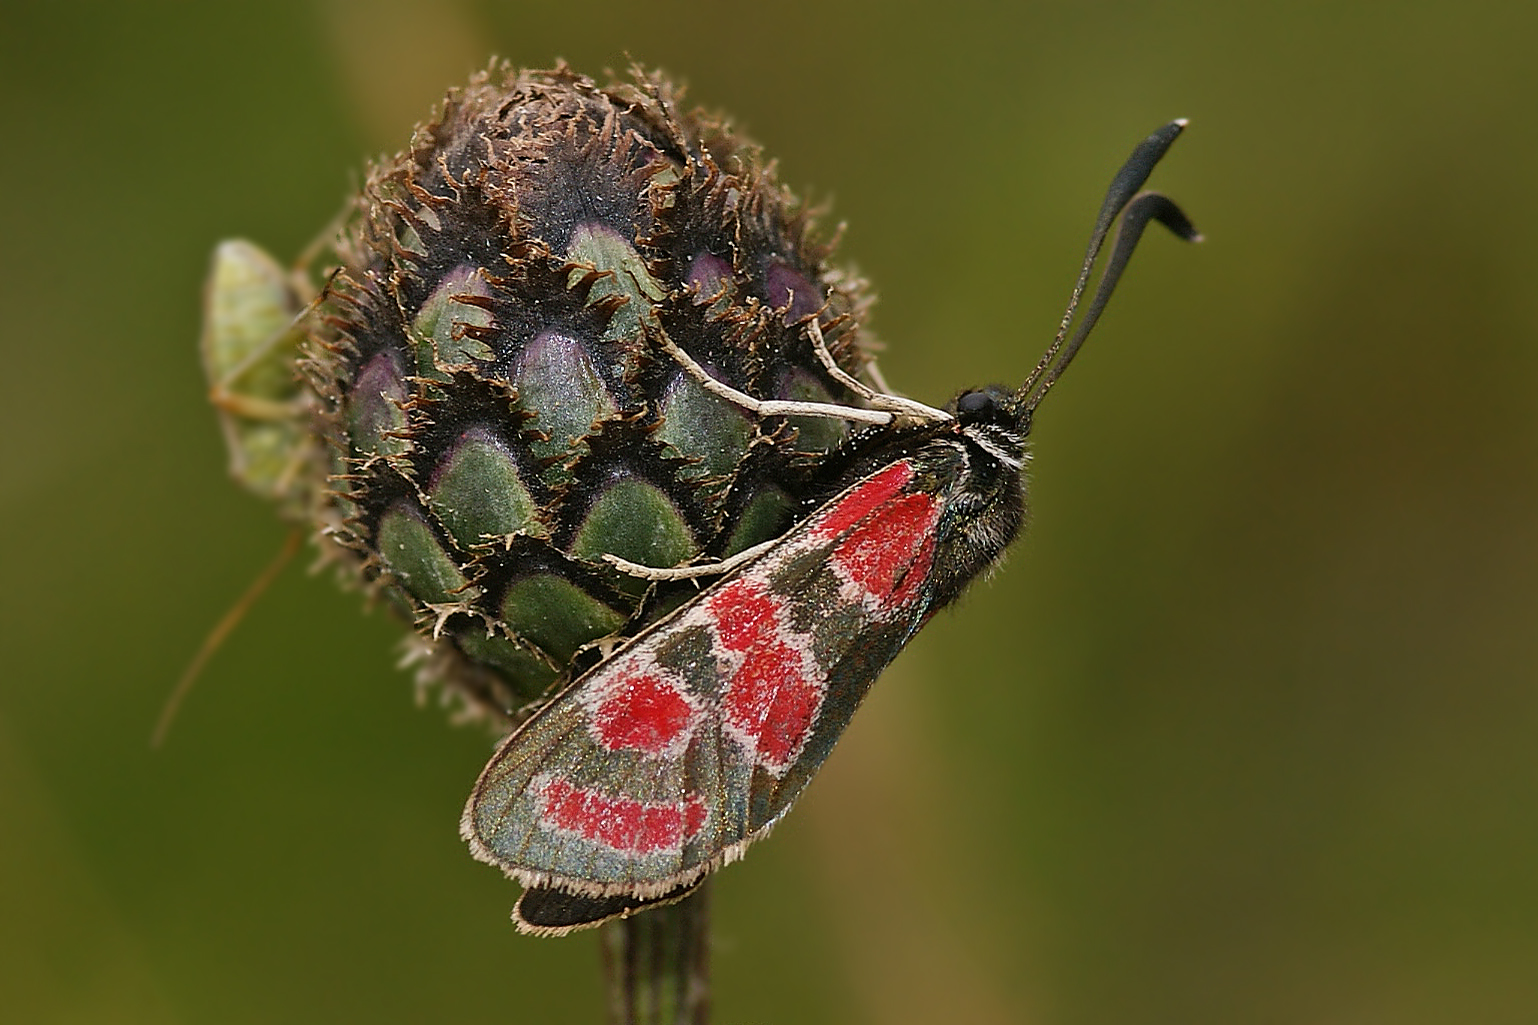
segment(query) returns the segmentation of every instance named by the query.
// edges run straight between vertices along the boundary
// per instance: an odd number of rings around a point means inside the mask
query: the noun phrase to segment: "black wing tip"
[[[612,920],[629,917],[651,908],[676,903],[691,895],[704,881],[703,877],[655,897],[639,897],[629,894],[594,896],[576,894],[551,886],[535,886],[525,889],[510,915],[519,932],[538,936],[555,937],[599,926]]]

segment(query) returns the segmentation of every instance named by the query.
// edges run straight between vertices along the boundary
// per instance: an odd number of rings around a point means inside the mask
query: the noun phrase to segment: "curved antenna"
[[[1065,345],[1056,340],[1048,355],[1057,355],[1043,375],[1038,370],[1017,395],[1023,397],[1023,413],[1028,414],[1036,408],[1052,385],[1059,379],[1099,319],[1149,222],[1156,221],[1185,241],[1198,242],[1203,238],[1182,210],[1169,198],[1159,193],[1147,192],[1136,196],[1125,208],[1116,238],[1094,295],[1079,324]]]
[[[1138,145],[1114,177],[1103,202],[1076,282],[1054,340],[1015,395],[1025,413],[1034,409],[1068,365],[1100,315],[1149,220],[1156,220],[1187,241],[1198,241],[1202,238],[1176,204],[1157,193],[1138,195],[1154,169],[1187,125],[1186,119],[1177,119],[1156,130]],[[1090,307],[1070,341],[1069,330],[1098,256],[1117,219],[1125,210],[1125,216]]]

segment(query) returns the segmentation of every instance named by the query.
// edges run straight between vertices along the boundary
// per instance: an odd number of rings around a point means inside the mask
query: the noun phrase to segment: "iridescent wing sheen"
[[[460,826],[475,855],[526,884],[593,896],[657,898],[736,858],[783,815],[827,756],[877,675],[897,654],[930,612],[925,583],[933,563],[945,489],[961,475],[965,456],[954,446],[941,444],[893,461],[858,481],[791,530],[764,555],[722,579],[577,680],[507,739],[481,774]]]

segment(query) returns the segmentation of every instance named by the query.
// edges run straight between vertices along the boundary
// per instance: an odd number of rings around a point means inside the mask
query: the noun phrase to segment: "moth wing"
[[[525,890],[515,906],[513,917],[520,930],[534,935],[559,936],[578,929],[594,926],[616,918],[627,917],[641,910],[678,902],[692,894],[704,880],[695,880],[657,898],[639,898],[626,894],[589,897],[550,887],[536,887]]]
[[[796,558],[761,573],[752,567],[742,575],[762,578],[772,592],[789,596],[780,608],[779,639],[805,655],[805,663],[816,667],[821,694],[800,736],[776,749],[775,739],[793,736],[797,715],[780,715],[779,730],[758,746],[750,789],[749,841],[762,835],[784,816],[829,755],[874,682],[926,620],[930,611],[924,586],[932,570],[941,505],[933,491],[919,487],[913,460],[900,460],[857,484],[819,510],[806,524],[807,536],[833,539],[812,573],[800,574]],[[772,640],[753,651],[743,665],[774,663]],[[734,679],[727,682],[724,716],[730,734],[732,696],[749,692]],[[774,705],[794,708],[794,683],[778,689]],[[930,489],[953,468],[946,460],[927,483]]]
[[[462,819],[462,831],[477,858],[496,864],[528,887],[548,886],[593,897],[615,894],[654,897],[674,887],[698,859],[694,848],[705,823],[705,798],[687,779],[684,748],[668,744],[667,729],[699,730],[706,713],[667,679],[650,672],[632,648],[601,664],[544,708],[505,741],[481,775]]]
[[[738,855],[782,816],[827,756],[871,684],[921,624],[927,611],[922,585],[933,560],[940,505],[934,494],[914,487],[915,464],[903,459],[850,487],[795,527],[765,555],[718,582],[583,676],[506,739],[483,772],[466,807],[461,830],[475,854],[528,885],[590,896],[664,897]]]
[[[738,652],[722,647],[721,608],[750,612],[738,590],[717,586],[653,626],[572,684],[507,738],[482,772],[466,808],[460,829],[477,858],[497,865],[527,886],[551,888],[589,897],[660,897],[693,881],[731,857],[766,823],[760,801],[755,814],[753,760],[746,746],[723,730],[723,684],[746,657],[763,654],[756,646]],[[815,573],[828,556],[812,547],[790,572],[791,581]],[[754,564],[781,564],[772,551]],[[732,622],[752,629],[740,616]]]

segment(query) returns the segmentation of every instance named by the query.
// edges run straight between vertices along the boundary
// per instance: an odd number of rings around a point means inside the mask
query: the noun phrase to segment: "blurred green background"
[[[1538,228],[1537,8],[1509,3],[781,3],[284,2],[0,5],[2,437],[0,449],[0,1019],[19,1022],[598,1021],[600,1006],[595,939],[525,940],[505,920],[517,888],[469,858],[454,827],[490,740],[414,707],[393,621],[293,568],[209,666],[163,751],[146,743],[161,702],[208,629],[280,546],[284,528],[230,481],[196,357],[201,277],[214,242],[240,235],[292,257],[342,205],[369,155],[397,148],[439,95],[495,54],[540,67],[560,56],[593,75],[634,58],[667,68],[779,157],[786,182],[828,197],[850,228],[841,254],[875,281],[886,374],[898,388],[937,402],[963,386],[1022,377],[1052,333],[1105,182],[1136,140],[1169,116],[1193,123],[1154,181],[1186,206],[1210,240],[1194,249],[1151,235],[1101,330],[1038,418],[1031,532],[1004,570],[931,626],[887,675],[795,815],[716,886],[717,1020],[730,1023],[1528,1023],[1538,1020],[1538,318],[1532,241]]]

